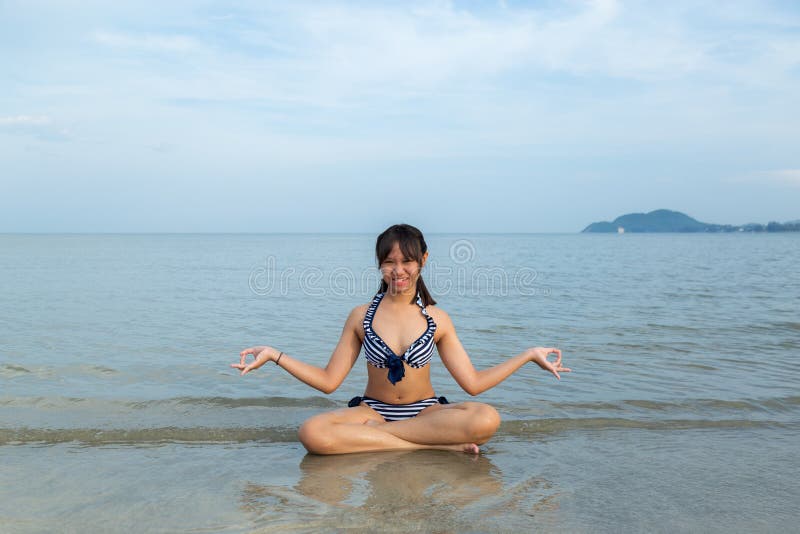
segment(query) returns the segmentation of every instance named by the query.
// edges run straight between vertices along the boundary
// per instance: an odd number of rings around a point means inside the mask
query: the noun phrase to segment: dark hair
[[[411,258],[417,261],[421,269],[423,256],[427,251],[427,245],[420,230],[413,226],[406,224],[398,224],[390,227],[378,236],[376,243],[376,256],[379,267],[390,253],[395,243],[399,244],[400,249],[407,258]],[[420,273],[416,285],[416,289],[422,300],[423,306],[435,305],[436,303],[425,284]],[[388,288],[386,283],[382,278],[379,292],[386,292]],[[412,304],[416,297],[411,300]]]

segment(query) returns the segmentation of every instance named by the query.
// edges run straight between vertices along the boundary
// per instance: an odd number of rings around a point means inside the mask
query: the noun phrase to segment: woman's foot
[[[473,443],[462,443],[464,444],[444,445],[438,446],[433,446],[433,448],[441,450],[450,450],[458,452],[462,452],[466,454],[470,454],[475,455],[479,454],[480,450],[477,444]]]
[[[473,443],[462,443],[464,444],[442,445],[438,445],[431,447],[442,450],[451,450],[475,455],[479,454],[480,450],[477,444]],[[388,423],[370,419],[366,419],[363,424],[367,426],[378,427],[383,427]]]

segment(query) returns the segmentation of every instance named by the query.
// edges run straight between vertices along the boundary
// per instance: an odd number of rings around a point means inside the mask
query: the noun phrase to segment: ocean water
[[[336,393],[324,396],[271,365],[242,378],[229,365],[247,345],[270,344],[308,362],[325,365],[351,307],[368,301],[378,284],[373,235],[0,235],[0,532],[272,532],[337,531],[504,532],[521,531],[608,532],[795,532],[800,518],[800,467],[796,452],[800,437],[800,234],[655,235],[430,235],[426,279],[440,306],[449,312],[476,367],[491,366],[531,346],[558,346],[572,372],[558,381],[531,364],[477,399],[496,406],[504,422],[478,458],[447,452],[376,453],[328,457],[306,456],[295,430],[309,415],[344,406],[349,398],[363,392],[367,374],[363,357]],[[436,392],[455,401],[468,400],[435,356],[432,371]]]

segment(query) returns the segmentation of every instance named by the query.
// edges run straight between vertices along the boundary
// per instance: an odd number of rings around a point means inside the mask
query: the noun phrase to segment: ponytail
[[[434,305],[436,304],[436,302],[428,290],[424,281],[421,274],[420,275],[417,280],[416,288],[419,295],[422,301],[423,306]]]

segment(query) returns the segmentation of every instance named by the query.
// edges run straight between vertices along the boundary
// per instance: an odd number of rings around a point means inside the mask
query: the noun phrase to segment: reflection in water
[[[512,526],[502,521],[512,511],[528,516],[558,508],[550,482],[539,477],[510,476],[505,482],[503,473],[486,455],[472,456],[444,451],[397,451],[329,456],[306,455],[300,463],[300,478],[294,487],[263,485],[251,482],[246,485],[242,498],[242,508],[253,516],[256,526],[272,531],[276,528],[309,530],[339,528],[357,528],[371,530],[473,531],[499,528],[504,531]]]
[[[349,455],[345,458],[337,458],[307,455],[300,464],[303,475],[296,488],[306,496],[331,504],[347,504],[370,508],[382,509],[385,516],[395,511],[406,515],[410,510],[426,508],[432,504],[465,504],[483,495],[496,493],[502,489],[499,470],[484,456],[473,456],[442,451],[399,451],[390,453]]]

